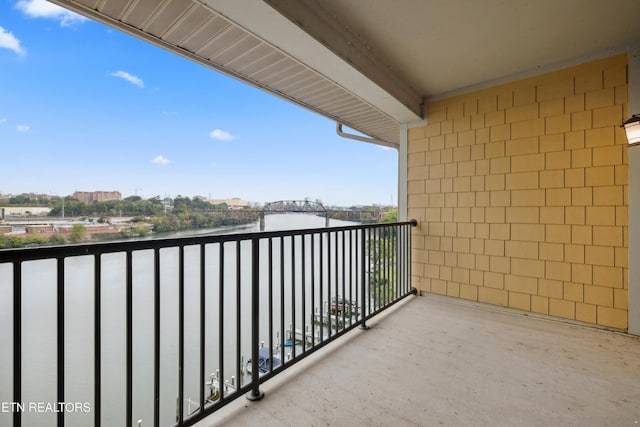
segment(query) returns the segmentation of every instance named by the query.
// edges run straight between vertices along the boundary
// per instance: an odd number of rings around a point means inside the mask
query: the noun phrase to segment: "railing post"
[[[260,250],[259,243],[259,238],[254,238],[251,240],[252,246],[252,280],[251,293],[252,297],[251,330],[251,339],[252,389],[246,395],[247,399],[253,401],[262,399],[265,393],[260,390],[259,375],[259,286],[259,254]]]
[[[362,274],[361,289],[361,311],[362,321],[360,325],[360,329],[366,330],[370,328],[366,324],[366,282],[367,269],[365,263],[369,261],[366,256],[366,240],[365,238],[367,229],[363,227],[362,232],[361,248],[362,258],[362,265],[361,270]]]

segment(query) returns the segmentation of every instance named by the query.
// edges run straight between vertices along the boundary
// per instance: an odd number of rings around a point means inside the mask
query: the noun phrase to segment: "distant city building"
[[[28,207],[6,207],[0,208],[0,218],[8,217],[13,216],[27,216],[31,215],[36,216],[44,216],[48,215],[51,210],[51,208],[39,206],[34,206]]]
[[[230,199],[212,199],[206,200],[210,203],[216,205],[222,204],[226,204],[229,208],[234,209],[247,207],[251,206],[249,202],[238,198],[232,198]]]
[[[0,193],[0,199],[4,200],[8,200],[12,198],[21,196],[39,201],[40,200],[50,200],[55,197],[51,195],[42,193],[35,193],[31,192],[29,193],[14,194],[10,193],[4,194]]]
[[[25,228],[26,233],[29,234],[51,234],[54,230],[52,225],[48,224],[46,225],[27,225]]]
[[[79,191],[75,191],[72,197],[77,200],[85,203],[92,202],[98,202],[114,200],[122,200],[122,194],[118,191],[97,191],[91,192]]]

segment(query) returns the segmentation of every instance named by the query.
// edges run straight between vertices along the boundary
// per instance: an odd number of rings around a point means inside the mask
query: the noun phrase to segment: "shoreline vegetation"
[[[0,249],[98,242],[137,238],[145,239],[172,232],[186,232],[244,225],[258,222],[260,215],[259,208],[240,208],[232,209],[225,204],[215,205],[201,199],[178,196],[173,199],[155,197],[150,199],[143,199],[138,196],[131,196],[121,200],[97,202],[81,202],[70,197],[36,200],[24,194],[8,199],[0,199],[0,209],[4,207],[37,206],[50,208],[47,218],[39,217],[44,224],[49,218],[52,222],[69,221],[65,226],[42,226],[35,232],[27,232],[20,234],[0,233]],[[362,223],[393,222],[397,220],[397,209],[377,206],[368,206],[334,209],[329,211],[329,218],[333,219],[357,221]],[[11,223],[0,221],[0,228]],[[28,215],[13,220],[33,218]],[[129,218],[123,223],[122,218]]]

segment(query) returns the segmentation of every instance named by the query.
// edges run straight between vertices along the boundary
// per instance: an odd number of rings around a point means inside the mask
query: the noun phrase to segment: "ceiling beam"
[[[338,23],[330,14],[318,7],[318,3],[310,4],[306,1],[256,0],[197,0],[252,34],[342,87],[399,123],[413,122],[423,118],[422,101],[421,97],[394,74],[392,70],[373,55],[367,45]]]

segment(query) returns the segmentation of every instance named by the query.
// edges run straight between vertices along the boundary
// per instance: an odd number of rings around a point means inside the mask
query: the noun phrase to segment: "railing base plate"
[[[254,390],[250,390],[245,396],[248,400],[253,401],[261,400],[264,396],[264,392],[260,390],[259,390],[257,394],[254,393]]]

